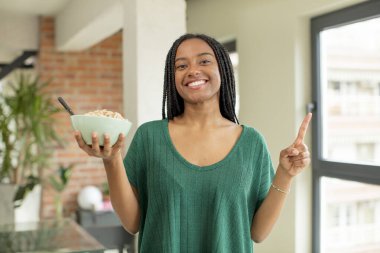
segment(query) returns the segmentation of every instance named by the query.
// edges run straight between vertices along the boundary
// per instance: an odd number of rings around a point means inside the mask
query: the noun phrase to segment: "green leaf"
[[[58,145],[63,146],[62,140],[56,133],[54,129],[55,121],[53,115],[61,110],[55,107],[48,94],[44,93],[43,89],[50,85],[50,80],[46,82],[40,80],[39,76],[21,73],[15,79],[3,85],[8,85],[11,94],[6,96],[0,92],[0,141],[2,145],[0,147],[0,181],[8,177],[14,183],[20,184],[16,199],[23,198],[29,191],[26,185],[30,181],[29,177],[38,177],[41,173],[42,169],[48,168],[53,146]],[[21,182],[15,182],[15,178],[21,178]],[[12,164],[12,160],[16,159],[16,164]]]
[[[64,185],[62,183],[58,182],[58,181],[54,176],[50,176],[49,179],[50,184],[56,191],[61,192],[63,191],[64,187]]]

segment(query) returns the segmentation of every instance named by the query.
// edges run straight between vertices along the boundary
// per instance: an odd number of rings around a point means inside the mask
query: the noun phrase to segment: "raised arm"
[[[291,145],[280,152],[280,161],[273,181],[267,196],[254,216],[251,228],[251,236],[252,240],[258,243],[263,241],[268,236],[279,216],[284,205],[287,193],[289,193],[291,184],[294,177],[310,164],[310,154],[307,147],[304,142],[304,138],[310,121],[313,115],[310,112],[304,119],[300,127],[296,140]]]
[[[110,191],[111,203],[119,218],[123,226],[129,233],[133,234],[138,233],[140,221],[140,213],[137,190],[130,184],[126,174],[122,159],[121,150],[125,140],[125,136],[121,134],[116,142],[111,148],[110,143],[110,139],[108,135],[104,135],[104,147],[100,149],[97,135],[93,132],[92,137],[92,145],[86,145],[81,136],[79,131],[75,131],[75,138],[80,148],[85,151],[88,155],[100,158],[102,158],[104,164]]]

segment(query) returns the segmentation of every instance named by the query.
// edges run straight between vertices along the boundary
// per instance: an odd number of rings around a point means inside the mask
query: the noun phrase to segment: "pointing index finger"
[[[310,122],[312,117],[312,113],[308,113],[303,120],[303,121],[299,129],[299,131],[296,139],[293,145],[296,146],[302,143],[303,141],[308,128],[308,126]]]

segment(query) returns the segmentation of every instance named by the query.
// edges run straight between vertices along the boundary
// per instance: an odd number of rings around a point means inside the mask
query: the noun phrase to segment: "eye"
[[[186,65],[185,64],[182,64],[178,65],[174,68],[177,70],[182,70],[186,68]]]
[[[201,66],[202,65],[206,65],[210,63],[211,63],[211,61],[207,59],[204,59],[200,61]]]

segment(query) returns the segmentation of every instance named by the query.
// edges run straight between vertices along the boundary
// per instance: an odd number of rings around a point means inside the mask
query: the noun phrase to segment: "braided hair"
[[[221,113],[223,117],[235,123],[239,124],[235,111],[236,96],[235,83],[232,64],[227,51],[218,41],[204,34],[184,34],[174,42],[166,57],[163,95],[162,114],[163,119],[167,118],[170,120],[184,112],[184,101],[176,89],[175,80],[175,59],[178,47],[185,40],[196,38],[205,41],[212,49],[217,59],[221,80],[219,104]],[[167,105],[167,110],[164,109]]]

